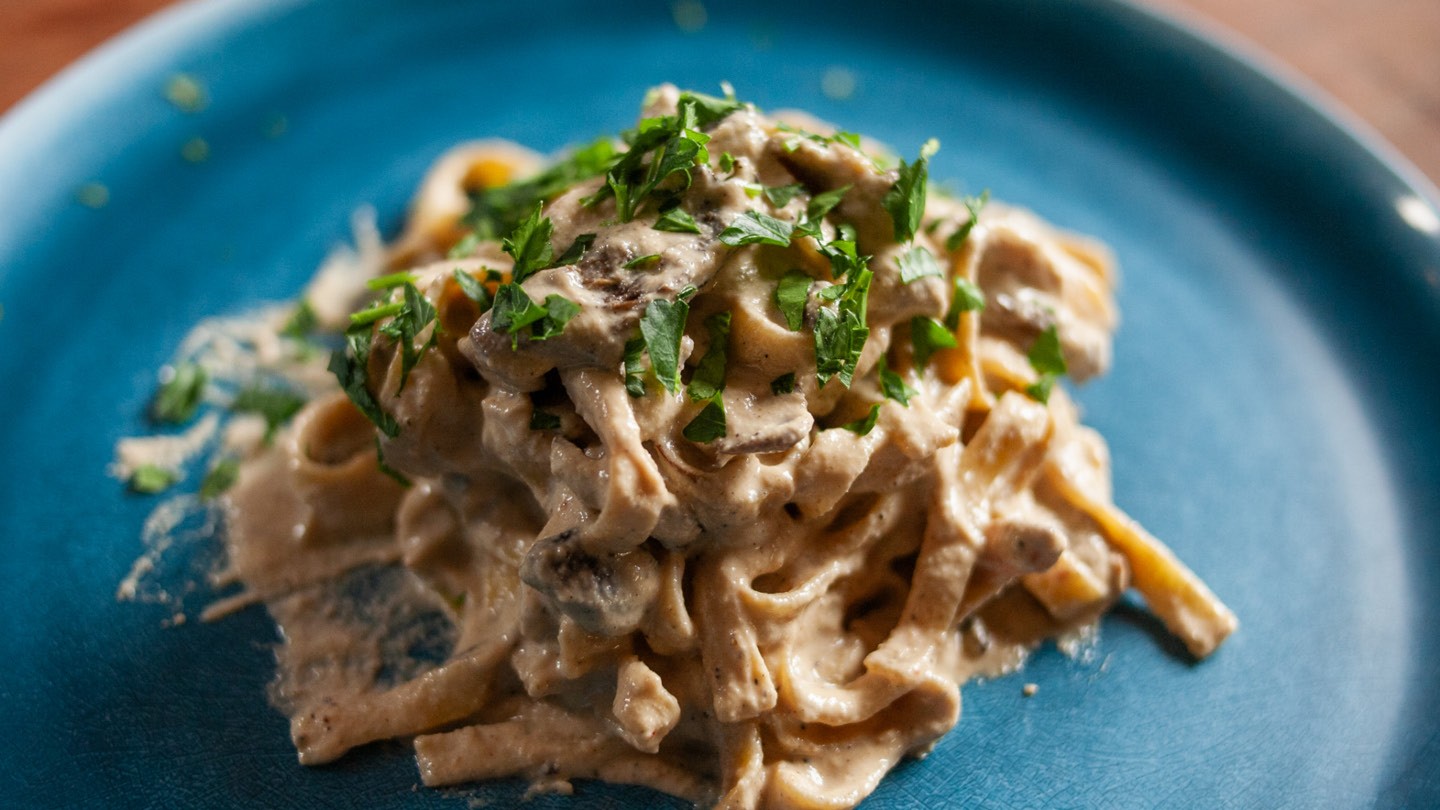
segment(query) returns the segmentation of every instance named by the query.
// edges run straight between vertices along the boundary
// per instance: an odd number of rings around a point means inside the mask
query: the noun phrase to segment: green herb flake
[[[562,267],[576,264],[593,243],[597,235],[593,233],[585,233],[577,236],[570,246],[549,266],[554,267]]]
[[[146,464],[138,467],[133,470],[128,482],[131,489],[137,493],[146,494],[157,494],[169,488],[179,481],[179,475],[175,471],[151,464]]]
[[[553,233],[553,222],[542,214],[543,202],[536,202],[531,214],[517,226],[511,235],[502,240],[502,250],[514,258],[512,278],[516,283],[522,282],[532,274],[550,264],[554,254],[551,238]]]
[[[984,293],[975,283],[961,276],[956,276],[953,281],[953,287],[952,298],[947,310],[944,321],[946,326],[953,331],[959,328],[960,315],[964,312],[979,311],[984,309],[985,305]]]
[[[882,357],[879,368],[879,377],[881,390],[886,398],[897,401],[903,405],[908,406],[910,398],[918,395],[918,391],[908,386],[900,375],[890,369]]]
[[[727,431],[726,416],[722,398],[717,394],[705,406],[692,421],[687,424],[682,432],[685,438],[696,443],[709,443],[725,436]]]
[[[491,311],[492,328],[496,331],[512,335],[512,349],[517,349],[520,331],[548,316],[548,311],[545,307],[535,304],[521,286],[516,283],[506,283],[497,289]]]
[[[308,300],[301,298],[280,331],[280,335],[296,339],[302,339],[313,333],[318,325],[318,317]]]
[[[656,377],[667,391],[673,394],[678,392],[680,387],[680,373],[679,359],[680,345],[689,311],[689,305],[683,297],[673,302],[658,298],[649,302],[640,320],[640,329],[651,363],[651,367]]]
[[[625,269],[640,269],[659,262],[661,258],[660,254],[648,254],[646,255],[638,256],[626,262],[621,266]]]
[[[862,437],[868,435],[874,428],[877,422],[879,412],[881,407],[881,403],[875,403],[871,407],[866,416],[854,421],[845,424],[841,426],[843,429],[848,430]]]
[[[481,243],[481,240],[478,234],[472,231],[466,234],[462,239],[449,249],[446,255],[447,259],[459,259],[471,257],[476,253]]]
[[[627,341],[624,347],[623,364],[625,386],[628,394],[633,398],[639,398],[645,396],[646,390],[642,357],[645,351],[645,341],[642,336]]]
[[[202,481],[198,494],[202,501],[210,501],[227,491],[235,482],[238,478],[239,470],[239,460],[233,457],[226,457],[219,460],[210,467]]]
[[[306,399],[289,389],[252,385],[241,390],[231,403],[230,410],[237,413],[253,413],[262,416],[267,424],[265,438],[268,443],[278,428],[290,420],[306,403]]]
[[[193,417],[203,397],[209,377],[202,367],[192,362],[186,362],[173,367],[157,391],[150,409],[151,418],[160,423],[181,424]]]
[[[729,337],[732,317],[728,310],[710,315],[704,323],[711,339],[707,350],[697,366],[693,377],[687,388],[687,392],[692,401],[701,401],[714,398],[724,390]]]
[[[369,279],[365,283],[367,288],[373,291],[380,291],[392,289],[415,281],[416,277],[411,272],[398,272]]]
[[[658,231],[700,234],[701,230],[694,218],[679,207],[675,207],[661,214],[653,228]]]
[[[932,276],[938,277],[943,276],[944,272],[935,257],[928,249],[917,245],[899,256],[898,266],[902,283],[909,284],[923,277]]]
[[[556,414],[533,407],[529,423],[529,428],[536,431],[547,430],[558,430],[561,426],[561,418]]]
[[[730,225],[720,233],[719,238],[722,243],[732,247],[754,244],[765,244],[786,248],[790,243],[794,228],[793,224],[756,211],[751,210],[733,220]]]
[[[928,159],[938,148],[938,142],[932,139],[923,146],[917,160],[911,164],[901,160],[897,181],[882,199],[882,207],[890,214],[894,228],[894,237],[897,242],[906,242],[912,239],[921,222],[926,202],[926,191],[928,176]]]
[[[571,300],[557,294],[551,294],[545,299],[544,306],[546,314],[536,326],[532,327],[532,340],[545,340],[562,334],[566,325],[580,312],[580,306]]]
[[[940,349],[958,347],[957,337],[941,323],[933,319],[921,316],[911,318],[911,338],[914,354],[914,364],[917,369],[924,369],[932,355]]]
[[[775,293],[775,300],[789,331],[799,331],[802,326],[810,289],[815,281],[809,276],[796,268],[786,272],[779,281]]]
[[[611,138],[603,137],[576,150],[529,179],[499,186],[481,188],[470,192],[472,208],[463,221],[481,239],[495,239],[512,232],[537,204],[548,201],[579,182],[605,173],[616,160],[616,148]]]
[[[862,351],[869,334],[866,324],[866,313],[869,287],[873,274],[869,269],[862,269],[846,282],[834,308],[824,307],[817,310],[814,335],[817,375],[820,385],[825,385],[833,377],[838,377],[846,387],[850,387]]]
[[[777,208],[783,207],[796,197],[807,192],[803,185],[797,183],[773,187],[765,187],[762,194],[771,204]]]
[[[481,313],[489,311],[493,303],[492,297],[484,284],[468,273],[456,267],[452,272],[453,277],[464,295],[477,304]]]
[[[837,131],[831,138],[833,142],[844,144],[856,150],[860,150],[861,146],[861,136],[855,133],[844,131]]]
[[[989,191],[985,190],[977,197],[967,197],[962,201],[969,215],[966,221],[959,226],[946,240],[946,249],[953,253],[962,246],[977,223],[981,211],[988,201],[989,197]]]
[[[399,434],[398,424],[392,416],[383,410],[368,389],[368,363],[372,342],[372,335],[369,327],[352,327],[346,331],[346,347],[333,351],[327,369],[335,375],[342,389],[361,412],[386,435],[393,438]]]
[[[732,154],[727,151],[721,153],[718,163],[719,171],[729,175],[735,171],[736,161]]]
[[[773,395],[778,396],[786,395],[791,393],[795,390],[796,376],[795,372],[790,372],[776,378],[770,382],[770,388]]]
[[[1039,375],[1039,379],[1026,388],[1026,393],[1041,403],[1048,403],[1048,398],[1057,379],[1069,371],[1058,336],[1057,327],[1052,324],[1037,337],[1027,355],[1030,365]]]
[[[423,354],[434,346],[441,330],[434,307],[424,295],[409,281],[402,281],[403,298],[400,309],[392,320],[379,328],[379,332],[396,341],[401,349],[402,371],[397,394],[405,389],[409,374]],[[414,340],[433,322],[434,327],[425,343],[417,347]]]
[[[839,204],[852,186],[848,184],[813,196],[807,206],[806,219],[817,224]]]
[[[405,306],[403,302],[393,302],[385,304],[378,305],[353,313],[349,317],[350,327],[356,327],[367,326],[385,318],[397,315],[403,310]]]

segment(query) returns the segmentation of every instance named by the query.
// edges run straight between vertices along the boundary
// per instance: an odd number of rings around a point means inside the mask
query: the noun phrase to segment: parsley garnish
[[[836,206],[840,203],[852,186],[848,184],[813,196],[807,206],[806,217],[810,222],[817,223],[825,217]]]
[[[967,221],[963,223],[947,238],[946,245],[947,250],[954,252],[961,247],[977,223],[980,212],[989,199],[989,191],[985,190],[977,197],[965,197],[963,203],[967,209],[969,214]]]
[[[396,437],[400,431],[394,417],[383,410],[368,389],[368,363],[372,341],[371,330],[366,327],[352,327],[345,333],[347,346],[332,353],[328,368],[336,377],[341,387],[360,411],[387,436]]]
[[[569,156],[527,180],[470,192],[472,208],[464,221],[480,239],[493,239],[513,231],[536,204],[545,202],[581,181],[605,173],[615,161],[616,151],[611,138],[602,138],[572,152]]]
[[[775,396],[779,396],[789,394],[794,391],[796,380],[796,374],[792,371],[776,378],[771,382],[770,387],[772,392]]]
[[[634,269],[659,262],[661,257],[660,254],[648,254],[646,255],[638,256],[626,262],[621,266],[625,269]]]
[[[493,300],[485,285],[468,273],[456,268],[453,272],[453,276],[462,292],[465,296],[477,304],[482,314],[491,308]]]
[[[238,413],[254,413],[263,417],[266,423],[265,441],[269,442],[278,428],[290,420],[307,403],[305,398],[288,389],[265,387],[254,385],[241,389],[230,405],[231,410]]]
[[[736,218],[720,233],[719,238],[722,243],[733,247],[754,244],[765,244],[786,248],[790,243],[794,228],[793,224],[750,209]]]
[[[894,234],[896,242],[905,242],[911,240],[920,224],[925,207],[929,157],[938,149],[938,142],[931,138],[921,149],[920,154],[914,163],[901,162],[897,181],[882,199],[882,206],[891,216],[894,227]]]
[[[458,242],[447,251],[446,259],[456,259],[465,258],[474,255],[477,251],[482,239],[473,231],[468,233]]]
[[[308,300],[301,298],[280,331],[280,335],[297,339],[302,339],[312,333],[318,325],[318,318]]]
[[[814,332],[814,340],[818,379],[821,386],[825,385],[831,377],[838,377],[847,388],[851,385],[856,367],[869,332],[866,322],[866,312],[869,287],[873,273],[863,268],[844,284],[836,308],[822,307],[817,311]]]
[[[692,168],[709,164],[709,155],[705,147],[710,138],[701,131],[742,107],[739,102],[688,92],[680,95],[675,115],[644,119],[636,129],[626,134],[630,149],[617,160],[606,174],[606,186],[585,202],[591,205],[606,196],[614,196],[619,220],[629,222],[652,193],[673,176],[679,175],[681,189],[690,187]]]
[[[629,395],[634,398],[639,398],[644,396],[646,392],[644,377],[644,368],[640,362],[646,346],[644,337],[637,337],[627,341],[624,347],[623,363],[625,386]]]
[[[801,328],[810,290],[813,284],[813,279],[802,271],[793,268],[780,279],[775,292],[776,303],[790,331],[797,331]]]
[[[413,483],[403,474],[389,465],[385,459],[382,445],[378,436],[375,436],[375,442],[377,469],[405,488],[409,488]]]
[[[179,476],[175,471],[151,464],[145,464],[133,469],[128,483],[134,492],[144,494],[156,494],[167,489],[179,480]]]
[[[653,228],[659,231],[701,234],[700,228],[693,217],[677,206],[661,214]]]
[[[549,265],[554,255],[554,249],[550,239],[553,233],[553,222],[547,217],[542,217],[543,203],[537,201],[531,214],[519,224],[511,235],[502,240],[502,250],[514,258],[512,278],[516,283],[522,282],[535,272]]]
[[[174,366],[168,379],[164,381],[157,391],[150,409],[152,418],[157,422],[175,424],[186,422],[194,415],[202,399],[209,376],[202,367],[191,361]]]
[[[958,329],[960,316],[963,312],[984,310],[985,300],[983,292],[975,283],[961,276],[955,276],[953,283],[953,295],[943,322],[952,331]]]
[[[688,297],[683,291],[675,302],[657,298],[650,301],[640,321],[640,330],[656,377],[669,393],[679,392],[680,384],[679,350],[689,310]]]
[[[783,207],[796,197],[806,191],[803,185],[797,183],[773,187],[767,187],[763,190],[763,194],[770,203],[777,208]]]
[[[899,257],[898,264],[901,279],[903,283],[909,284],[920,278],[930,276],[943,276],[944,272],[931,252],[922,246],[916,245]]]
[[[871,407],[866,416],[854,421],[844,424],[841,427],[854,433],[860,436],[866,436],[872,431],[877,422],[881,403],[875,403]]]
[[[705,324],[710,340],[707,350],[697,367],[694,376],[686,389],[692,401],[700,401],[714,398],[725,388],[725,377],[729,336],[731,323],[731,314],[728,310],[713,314],[706,319]]]
[[[956,348],[958,344],[955,335],[942,324],[933,319],[921,316],[916,316],[911,319],[911,337],[914,354],[914,364],[917,369],[924,369],[933,353],[943,348]]]
[[[713,397],[697,415],[683,430],[683,434],[686,439],[698,443],[709,443],[724,436],[727,430],[725,410],[722,397],[718,394]]]
[[[727,151],[720,154],[718,169],[727,174],[731,174],[735,171],[736,162],[734,156]]]
[[[549,267],[562,267],[572,265],[578,262],[583,255],[593,243],[597,235],[593,233],[579,234],[572,243]]]
[[[1059,339],[1057,327],[1052,324],[1037,337],[1027,355],[1030,365],[1039,375],[1039,379],[1026,388],[1026,393],[1041,403],[1048,403],[1048,398],[1056,380],[1068,370]]]
[[[857,254],[856,240],[853,228],[847,225],[841,225],[838,238],[819,246],[819,252],[829,260],[832,274],[836,279],[849,278],[867,267],[868,256],[862,257]]]
[[[239,468],[239,460],[233,457],[225,457],[213,464],[207,472],[201,484],[198,495],[202,501],[212,500],[227,491],[235,482],[238,478]]]
[[[372,291],[381,291],[395,288],[407,283],[413,283],[417,278],[410,272],[398,272],[365,280],[365,286]]]
[[[562,333],[567,323],[580,311],[580,307],[572,301],[556,294],[549,294],[542,305],[534,303],[518,283],[509,283],[499,287],[491,310],[492,326],[494,330],[512,335],[512,349],[518,349],[519,335],[522,329],[531,327],[530,340],[546,340]]]
[[[379,328],[379,332],[397,342],[401,350],[402,370],[397,394],[405,389],[409,374],[422,355],[434,346],[441,330],[440,324],[436,319],[436,310],[426,297],[409,281],[403,281],[403,299],[400,310],[395,313],[392,320]],[[434,327],[428,340],[417,348],[414,343],[422,331],[433,322]]]
[[[890,369],[882,356],[879,365],[879,376],[881,389],[885,397],[899,402],[907,407],[911,397],[918,395],[918,391],[908,386],[900,375]]]
[[[405,307],[404,302],[391,302],[384,304],[378,305],[353,313],[349,317],[349,322],[351,327],[367,326],[381,319],[399,314]]]
[[[532,430],[555,430],[561,427],[561,420],[558,415],[539,409],[532,409],[532,413],[529,422],[529,428]]]

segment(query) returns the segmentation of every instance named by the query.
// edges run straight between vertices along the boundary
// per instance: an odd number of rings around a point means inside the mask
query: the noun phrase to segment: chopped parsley
[[[411,272],[398,272],[365,280],[365,286],[372,291],[380,291],[392,289],[415,281],[416,277]]]
[[[404,390],[409,375],[421,356],[435,345],[441,328],[436,316],[436,309],[429,301],[409,280],[402,281],[403,298],[400,308],[389,322],[380,327],[379,332],[397,342],[401,350],[402,369],[397,394]],[[428,339],[417,348],[414,342],[431,323],[433,328]]]
[[[763,194],[770,203],[777,208],[783,207],[796,197],[807,192],[803,185],[797,183],[773,187],[764,187]]]
[[[376,461],[379,471],[389,477],[401,486],[405,488],[411,487],[412,483],[408,477],[388,464],[385,459],[381,442],[377,435],[375,439]]]
[[[874,273],[862,266],[861,270],[848,279],[844,285],[837,285],[842,291],[836,298],[836,307],[822,307],[817,311],[814,332],[814,343],[819,384],[823,386],[833,377],[838,377],[847,388],[851,385],[854,373],[869,332],[866,322],[866,314],[869,286]]]
[[[207,372],[195,362],[185,362],[173,367],[172,371],[157,391],[150,409],[151,418],[160,423],[179,424],[188,421],[195,413],[203,397],[208,380]]]
[[[908,386],[900,375],[890,369],[882,356],[879,365],[879,377],[881,390],[886,398],[897,401],[903,405],[908,406],[910,398],[918,395],[918,391]]]
[[[579,234],[569,247],[548,266],[553,267],[561,267],[573,265],[578,262],[593,243],[598,234],[592,233]]]
[[[308,300],[301,298],[280,331],[281,336],[301,339],[313,333],[318,325],[318,317]]]
[[[737,217],[720,233],[719,238],[722,243],[732,247],[754,244],[764,244],[782,247],[786,247],[790,244],[794,229],[793,224],[750,209]]]
[[[813,279],[802,271],[797,269],[793,269],[786,272],[779,281],[775,293],[775,300],[789,331],[799,331],[803,323],[804,315]]]
[[[1039,375],[1038,381],[1026,387],[1026,393],[1034,399],[1042,403],[1048,403],[1048,398],[1057,379],[1069,370],[1059,341],[1057,327],[1052,324],[1037,337],[1027,355],[1030,365]]]
[[[225,492],[232,486],[238,478],[239,468],[239,459],[228,456],[219,460],[210,467],[201,483],[198,495],[202,501],[212,500]]]
[[[901,255],[898,260],[898,266],[902,282],[908,284],[927,276],[943,276],[944,272],[933,254],[922,246],[916,245]]]
[[[701,132],[744,106],[739,102],[686,91],[679,96],[676,114],[645,119],[624,136],[630,148],[616,160],[606,173],[606,186],[584,202],[593,204],[608,196],[614,196],[618,218],[623,222],[630,221],[653,193],[674,176],[678,176],[680,189],[688,188],[692,180],[691,169],[709,164],[709,154],[705,147],[711,137]]]
[[[469,257],[476,253],[482,240],[474,231],[468,233],[458,242],[447,251],[446,258],[451,259],[457,259]]]
[[[878,419],[878,415],[881,407],[881,403],[875,403],[871,407],[866,416],[840,426],[860,436],[866,436],[872,431],[876,424]]]
[[[728,310],[713,314],[706,319],[705,324],[710,340],[706,353],[701,359],[687,388],[687,392],[692,401],[700,401],[714,398],[724,390],[729,336],[731,324],[731,314]]]
[[[984,310],[985,300],[983,292],[975,283],[961,276],[956,276],[953,281],[953,289],[952,298],[944,319],[944,324],[953,331],[958,329],[960,316],[963,312]]]
[[[560,428],[561,424],[561,420],[559,416],[550,412],[533,407],[529,423],[530,430],[555,430]]]
[[[644,267],[659,262],[661,258],[660,254],[649,254],[638,256],[626,262],[621,266],[625,269],[635,269]]]
[[[625,386],[628,394],[634,398],[643,397],[646,393],[646,387],[644,377],[644,367],[641,361],[646,345],[643,337],[638,337],[627,341],[624,347],[623,364]]]
[[[685,438],[696,443],[709,443],[723,437],[727,432],[726,415],[722,397],[717,393],[682,431]]]
[[[484,284],[468,273],[456,268],[453,272],[453,276],[463,294],[478,305],[479,310],[482,314],[490,309],[493,303],[492,297]]]
[[[932,138],[921,148],[919,157],[912,163],[901,162],[897,181],[882,199],[882,206],[890,214],[894,227],[894,237],[897,242],[906,242],[912,239],[921,222],[926,202],[926,191],[928,175],[928,160],[938,149],[938,142]]]
[[[771,391],[775,396],[779,396],[789,394],[794,391],[796,382],[796,374],[793,372],[789,372],[774,379],[770,384]]]
[[[554,256],[554,248],[551,242],[553,231],[553,222],[542,214],[543,202],[536,202],[531,214],[518,225],[511,235],[502,240],[502,250],[513,257],[512,279],[517,283],[522,282],[535,272],[548,266]]]
[[[817,223],[839,204],[852,186],[848,184],[813,196],[807,206],[806,217],[810,222]]]
[[[832,275],[837,279],[849,278],[867,267],[869,256],[858,256],[854,231],[849,225],[841,225],[837,238],[819,246],[819,251],[830,263]]]
[[[928,317],[916,316],[911,319],[911,338],[914,354],[914,364],[917,369],[923,370],[934,353],[942,348],[954,348],[958,346],[956,336],[942,324]]]
[[[693,217],[678,206],[666,211],[660,215],[653,227],[657,231],[700,234],[701,230]]]
[[[680,345],[689,311],[687,291],[693,295],[694,287],[688,287],[673,301],[657,298],[649,302],[640,320],[640,329],[651,363],[651,367],[656,377],[669,393],[678,393],[680,386],[680,366],[679,359]]]
[[[969,214],[968,219],[957,228],[946,240],[946,249],[954,253],[962,246],[977,223],[980,212],[988,201],[989,197],[989,191],[985,190],[977,197],[965,197],[963,202]]]
[[[727,174],[732,174],[736,166],[736,160],[732,154],[727,151],[721,154],[719,158],[718,165],[719,170]]]
[[[306,403],[306,399],[293,391],[283,388],[252,385],[241,390],[235,397],[230,406],[231,410],[238,413],[253,413],[262,416],[266,424],[265,441],[270,441],[279,427],[289,421]]]
[[[612,139],[605,137],[573,151],[570,155],[527,180],[499,186],[482,188],[470,192],[472,206],[463,223],[470,227],[479,240],[494,239],[513,231],[537,204],[550,200],[580,181],[604,174],[616,160],[616,150]]]
[[[351,327],[367,326],[385,318],[399,314],[404,308],[404,303],[398,301],[378,305],[353,313],[349,317],[349,322]]]
[[[550,294],[541,305],[533,302],[523,288],[517,283],[507,283],[498,288],[491,311],[492,327],[497,331],[512,335],[512,349],[517,349],[521,330],[530,327],[530,340],[544,340],[560,335],[570,320],[580,312],[580,306],[557,294]]]
[[[368,388],[368,364],[372,342],[371,329],[363,327],[352,327],[345,332],[346,348],[333,351],[327,369],[335,375],[341,387],[359,410],[388,437],[396,437],[399,432],[399,426],[395,419],[381,408]]]
[[[143,494],[156,494],[165,490],[179,481],[179,475],[173,470],[151,464],[145,464],[137,467],[133,470],[129,479],[129,485],[133,491]]]

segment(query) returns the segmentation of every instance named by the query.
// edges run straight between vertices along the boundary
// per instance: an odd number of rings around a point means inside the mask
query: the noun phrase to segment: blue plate
[[[422,790],[404,745],[373,745],[328,768],[296,766],[284,719],[265,703],[274,631],[258,609],[219,624],[161,628],[168,610],[114,601],[152,500],[127,493],[104,473],[117,437],[142,432],[155,372],[198,318],[293,296],[329,247],[347,237],[350,212],[370,202],[392,233],[425,166],[453,141],[499,135],[547,150],[628,125],[645,88],[662,80],[708,90],[725,78],[764,108],[801,107],[913,153],[929,135],[943,142],[932,173],[971,193],[983,188],[1114,246],[1125,272],[1114,372],[1080,393],[1089,418],[1112,442],[1118,502],[1176,549],[1239,613],[1242,628],[1213,659],[1195,666],[1134,606],[1107,617],[1095,657],[1077,661],[1043,648],[1023,675],[965,686],[963,720],[926,760],[902,765],[867,807],[1437,806],[1440,787],[1440,228],[1433,189],[1288,87],[1220,46],[1129,6],[1106,0],[927,3],[758,3],[712,8],[701,31],[680,30],[667,3],[530,2],[513,8],[433,0],[323,0],[309,3],[221,1],[183,5],[148,22],[73,67],[0,122],[0,460],[0,775],[0,804],[92,807],[466,807],[463,798]],[[575,800],[541,798],[532,807],[675,805],[646,791],[581,783]],[[188,115],[161,97],[167,78],[179,70],[200,78],[213,103]],[[481,786],[467,796],[505,804],[524,790],[513,781]],[[848,98],[826,97],[821,78],[837,68],[856,82]],[[82,206],[75,190],[92,181],[109,189],[107,206]],[[208,161],[186,162],[181,146],[199,136],[210,144]]]

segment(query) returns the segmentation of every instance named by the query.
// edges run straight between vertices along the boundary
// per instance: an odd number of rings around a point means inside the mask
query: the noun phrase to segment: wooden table
[[[1440,0],[1144,0],[1162,9],[1234,31],[1304,74],[1373,126],[1433,180],[1440,182]],[[49,76],[91,48],[155,10],[169,4],[170,0],[0,0],[0,110],[5,110]]]

